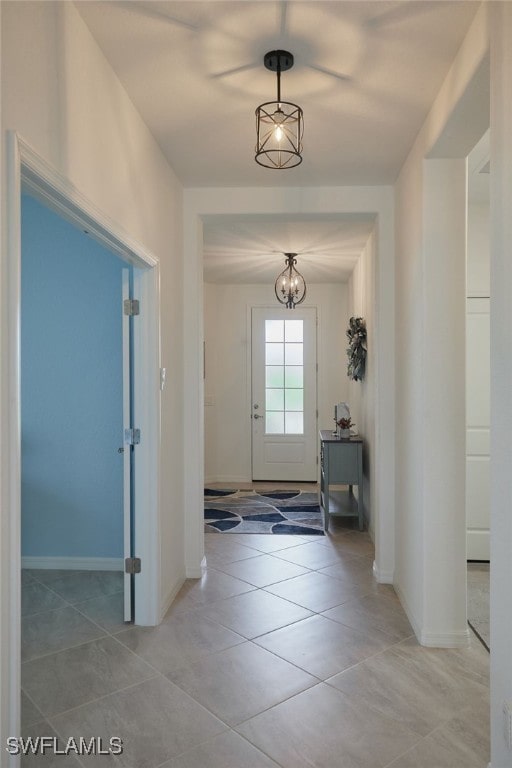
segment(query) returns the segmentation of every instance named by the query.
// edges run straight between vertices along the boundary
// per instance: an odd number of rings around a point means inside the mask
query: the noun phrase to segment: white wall
[[[512,753],[504,737],[502,708],[504,703],[512,701],[512,612],[510,600],[510,589],[512,582],[512,401],[510,384],[512,377],[512,263],[510,256],[510,244],[512,240],[512,178],[510,172],[512,165],[512,99],[510,74],[512,70],[512,5],[508,3],[493,3],[491,11],[491,167],[490,190],[491,230],[491,466],[491,742],[491,768],[508,768],[512,763]]]
[[[226,285],[204,284],[205,301],[204,324],[206,357],[205,398],[205,482],[250,482],[252,478],[251,454],[250,351],[250,338],[249,311],[251,306],[275,306],[276,301],[272,285]],[[348,391],[346,372],[346,330],[348,318],[347,284],[312,284],[308,282],[307,298],[302,306],[317,306],[318,322],[317,343],[319,428],[332,428],[333,404],[347,399]]]
[[[487,9],[482,5],[401,172],[396,185],[396,416],[396,586],[419,639],[428,645],[454,645],[467,643],[465,612],[465,415],[464,405],[466,180],[466,156],[487,127],[486,97],[488,36]]]
[[[49,163],[122,230],[158,257],[161,267],[162,312],[161,321],[162,364],[169,370],[168,385],[161,398],[161,433],[162,463],[160,495],[161,591],[159,599],[162,608],[184,578],[183,536],[183,469],[182,446],[183,425],[182,252],[182,187],[71,2],[2,2],[2,144],[5,148],[5,130],[15,130]],[[6,243],[3,239],[0,279],[2,294],[2,356],[4,360],[6,293],[9,266],[6,262]],[[8,434],[9,404],[5,399],[8,372],[3,366],[1,386],[2,400],[0,434]],[[2,561],[8,557],[10,542],[3,540]],[[9,584],[2,582],[2,599],[8,599]],[[2,494],[2,515],[10,512]],[[1,198],[5,201],[5,161]],[[5,234],[6,209],[2,210],[2,230]]]
[[[162,365],[177,373],[182,367],[181,315],[182,311],[182,190],[180,184],[72,3],[8,3],[2,3],[4,36],[2,65],[3,95],[3,129],[15,130],[107,216],[159,258],[161,266],[162,313],[161,321]],[[182,386],[180,375],[169,376],[168,386],[162,395],[162,449],[163,465],[161,490],[162,602],[183,576],[182,463],[180,440],[175,437],[182,432],[181,400]]]
[[[372,537],[375,538],[374,523],[372,515],[372,503],[375,481],[376,430],[375,407],[376,368],[375,351],[375,285],[376,247],[375,234],[372,233],[355,267],[349,283],[349,298],[350,316],[362,317],[366,320],[368,350],[366,362],[365,376],[362,381],[348,381],[349,392],[348,397],[352,418],[360,435],[364,437],[363,456],[363,469],[364,473],[363,502],[365,519]],[[392,574],[387,572],[385,580],[392,581]]]

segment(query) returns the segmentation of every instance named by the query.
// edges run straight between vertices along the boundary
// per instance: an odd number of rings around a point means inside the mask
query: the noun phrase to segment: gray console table
[[[324,528],[327,532],[329,528],[329,520],[332,515],[341,516],[358,517],[359,530],[363,530],[363,470],[362,453],[363,441],[361,437],[355,436],[345,439],[338,438],[329,430],[320,430],[320,437],[321,477],[320,482],[320,504],[324,514]],[[330,484],[349,485],[349,492],[334,492],[330,494],[329,489]],[[358,485],[358,500],[356,501],[353,491],[353,485]]]

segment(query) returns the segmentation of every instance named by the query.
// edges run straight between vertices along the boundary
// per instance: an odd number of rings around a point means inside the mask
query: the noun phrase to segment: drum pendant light
[[[281,73],[290,69],[294,63],[294,58],[291,53],[281,50],[275,50],[264,54],[264,66],[271,71],[276,72],[277,80],[277,100],[261,104],[256,110],[256,122],[257,138],[255,159],[257,163],[265,167],[275,169],[285,169],[294,167],[302,163],[303,111],[298,105],[281,100]]]

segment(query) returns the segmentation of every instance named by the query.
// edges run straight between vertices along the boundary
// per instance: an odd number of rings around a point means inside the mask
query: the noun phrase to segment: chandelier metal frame
[[[278,276],[275,282],[275,293],[277,300],[291,310],[303,302],[306,296],[306,283],[304,278],[300,272],[296,269],[297,259],[297,253],[285,253],[285,261],[286,267]]]
[[[256,122],[257,138],[255,159],[258,164],[271,169],[285,169],[295,167],[302,162],[303,114],[301,107],[293,103],[281,100],[281,73],[292,68],[294,63],[294,58],[292,54],[283,50],[275,50],[264,54],[264,66],[271,71],[276,72],[277,80],[277,100],[266,102],[256,108]]]

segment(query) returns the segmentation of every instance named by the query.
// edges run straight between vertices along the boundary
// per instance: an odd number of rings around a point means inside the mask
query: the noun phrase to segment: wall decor
[[[349,321],[349,327],[346,332],[349,343],[347,351],[348,359],[347,376],[351,379],[356,381],[364,379],[367,350],[367,333],[366,324],[364,318],[358,317],[351,317]]]

